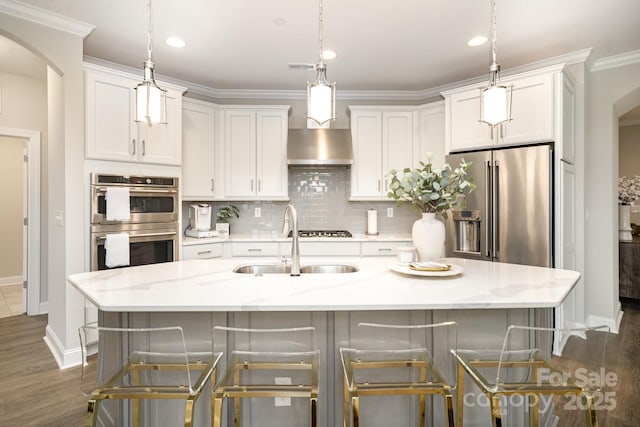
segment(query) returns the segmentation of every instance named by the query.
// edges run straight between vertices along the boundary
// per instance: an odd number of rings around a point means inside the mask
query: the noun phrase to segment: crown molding
[[[640,124],[640,118],[635,118],[631,119],[621,120],[619,122],[619,127],[634,126],[639,126]]]
[[[635,64],[640,62],[640,50],[635,50],[637,51],[633,51],[594,60],[592,65],[589,70],[593,72],[609,69]]]
[[[0,0],[0,12],[11,16],[65,32],[84,38],[90,34],[95,28],[95,26],[40,8],[14,0]]]

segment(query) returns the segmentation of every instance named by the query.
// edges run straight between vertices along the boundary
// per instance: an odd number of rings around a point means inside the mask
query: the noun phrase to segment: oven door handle
[[[130,189],[130,193],[165,193],[170,194],[177,193],[177,189],[154,189],[146,188],[142,189],[136,188]],[[96,187],[95,191],[97,192],[95,193],[106,193],[107,189],[106,187]]]
[[[132,239],[139,238],[155,237],[166,236],[174,236],[178,233],[174,232],[169,232],[151,233],[137,234],[129,235],[131,241]],[[106,240],[106,235],[107,234],[103,235],[96,236],[96,240],[101,241]],[[118,234],[116,233],[110,233],[113,234]]]

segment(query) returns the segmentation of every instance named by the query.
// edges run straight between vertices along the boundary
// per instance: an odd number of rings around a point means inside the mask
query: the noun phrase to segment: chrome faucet
[[[299,242],[298,227],[297,212],[293,204],[289,204],[285,209],[284,214],[284,221],[282,234],[286,237],[290,229],[292,233],[292,240],[291,255],[292,263],[290,273],[291,276],[300,276],[300,259]]]

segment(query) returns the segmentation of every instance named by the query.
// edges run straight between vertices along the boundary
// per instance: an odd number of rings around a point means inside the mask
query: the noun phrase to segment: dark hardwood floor
[[[43,340],[47,319],[46,315],[30,317],[22,315],[0,319],[0,427],[40,426],[63,427],[83,426],[85,421],[87,400],[80,391],[80,367],[60,370]],[[615,391],[615,408],[609,411],[599,411],[598,416],[601,427],[640,427],[640,303],[624,302],[623,306],[624,314],[620,333],[609,335],[605,371],[617,373],[618,381]],[[576,411],[558,412],[561,416],[559,427],[584,425],[583,414]],[[565,350],[565,355],[574,352],[594,352],[586,341],[571,338]]]

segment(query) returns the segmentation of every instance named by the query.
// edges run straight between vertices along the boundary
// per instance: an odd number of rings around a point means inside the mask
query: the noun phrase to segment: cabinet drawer
[[[363,242],[362,247],[362,256],[391,256],[397,254],[397,248],[400,246],[409,246],[412,244],[407,241],[390,241],[388,242]]]
[[[183,246],[182,249],[182,260],[195,259],[206,259],[213,258],[222,257],[223,253],[223,243],[210,243],[208,244],[203,244]]]
[[[359,242],[307,242],[299,241],[301,257],[302,256],[360,256],[360,246]]]
[[[231,254],[233,257],[252,256],[280,256],[279,243],[277,242],[263,242],[259,243],[243,242],[231,242]]]

